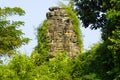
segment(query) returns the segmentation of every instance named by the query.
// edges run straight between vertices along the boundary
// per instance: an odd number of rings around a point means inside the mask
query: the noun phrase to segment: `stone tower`
[[[58,51],[59,52],[66,51],[69,57],[73,57],[77,54],[80,53],[80,46],[78,44],[77,35],[75,33],[74,28],[68,14],[65,10],[64,8],[58,7],[51,7],[50,9],[49,7],[49,12],[46,14],[47,18],[47,19],[50,23],[48,27],[47,38],[49,41],[49,53],[53,55],[54,57]]]

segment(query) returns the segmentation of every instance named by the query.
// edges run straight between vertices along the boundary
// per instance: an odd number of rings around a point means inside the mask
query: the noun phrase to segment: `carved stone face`
[[[68,14],[65,12],[65,9],[58,7],[52,7],[48,9],[51,11],[46,14],[47,18],[50,23],[49,28],[48,26],[48,30],[47,37],[49,41],[49,45],[50,47],[49,52],[54,55],[58,52],[61,51],[65,51],[63,50],[67,51],[69,57],[72,57],[79,53],[79,45],[76,43],[78,43],[77,40],[77,36],[74,31],[74,29]]]

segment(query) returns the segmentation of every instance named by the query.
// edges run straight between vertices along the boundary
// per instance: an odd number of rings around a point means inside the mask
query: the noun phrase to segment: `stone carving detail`
[[[50,46],[49,53],[52,54],[54,56],[55,56],[57,52],[66,51],[69,57],[73,57],[77,54],[80,53],[80,48],[78,44],[77,37],[77,35],[75,34],[73,26],[69,17],[64,8],[56,7],[52,7],[48,9],[51,11],[46,14],[47,19],[50,23],[49,27],[48,25],[48,30],[47,37],[49,41],[49,48]]]

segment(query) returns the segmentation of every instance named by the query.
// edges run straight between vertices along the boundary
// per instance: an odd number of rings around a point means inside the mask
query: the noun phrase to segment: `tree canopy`
[[[107,19],[106,16],[106,11],[111,8],[110,0],[75,0],[76,11],[77,11],[79,19],[82,20],[83,25],[86,29],[86,27],[90,27],[92,29],[103,28],[106,24]]]
[[[120,73],[118,72],[120,69],[120,68],[117,67],[120,67],[119,61],[120,61],[120,43],[120,34],[119,36],[120,28],[120,1],[118,0],[75,0],[76,10],[78,14],[79,19],[82,21],[84,27],[91,27],[91,29],[96,29],[101,28],[102,33],[102,37],[103,43],[104,44],[100,45],[104,47],[102,48],[103,47],[99,47],[100,51],[98,52],[96,52],[96,56],[101,56],[101,58],[97,58],[96,57],[95,62],[99,61],[101,63],[98,66],[102,66],[97,70],[101,70],[102,71],[105,67],[106,69],[104,71],[99,74],[100,76],[101,74],[101,79],[103,80],[107,79],[112,80],[116,80],[120,79],[118,75],[120,75]],[[101,50],[100,48],[101,48],[103,49]],[[95,65],[96,66],[97,68],[97,65]]]
[[[10,55],[15,53],[16,49],[20,47],[20,46],[25,44],[28,43],[29,39],[30,38],[24,38],[23,36],[24,34],[20,28],[19,30],[19,27],[24,25],[24,22],[20,21],[15,21],[9,20],[6,18],[16,15],[23,16],[25,13],[25,11],[18,7],[11,8],[9,7],[3,7],[5,8],[0,8],[0,55],[5,54],[6,54]]]

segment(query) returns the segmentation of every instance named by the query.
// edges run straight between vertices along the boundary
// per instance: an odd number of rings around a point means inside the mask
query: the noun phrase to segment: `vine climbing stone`
[[[48,27],[47,34],[46,36],[49,42],[49,53],[54,56],[56,56],[56,53],[59,52],[63,52],[63,51],[67,52],[67,53],[69,57],[73,57],[77,54],[80,53],[80,46],[78,44],[77,36],[74,30],[74,28],[71,21],[69,17],[69,15],[64,8],[58,7],[52,7],[48,9],[50,10],[49,11],[46,15],[47,19],[49,22],[50,23]]]

